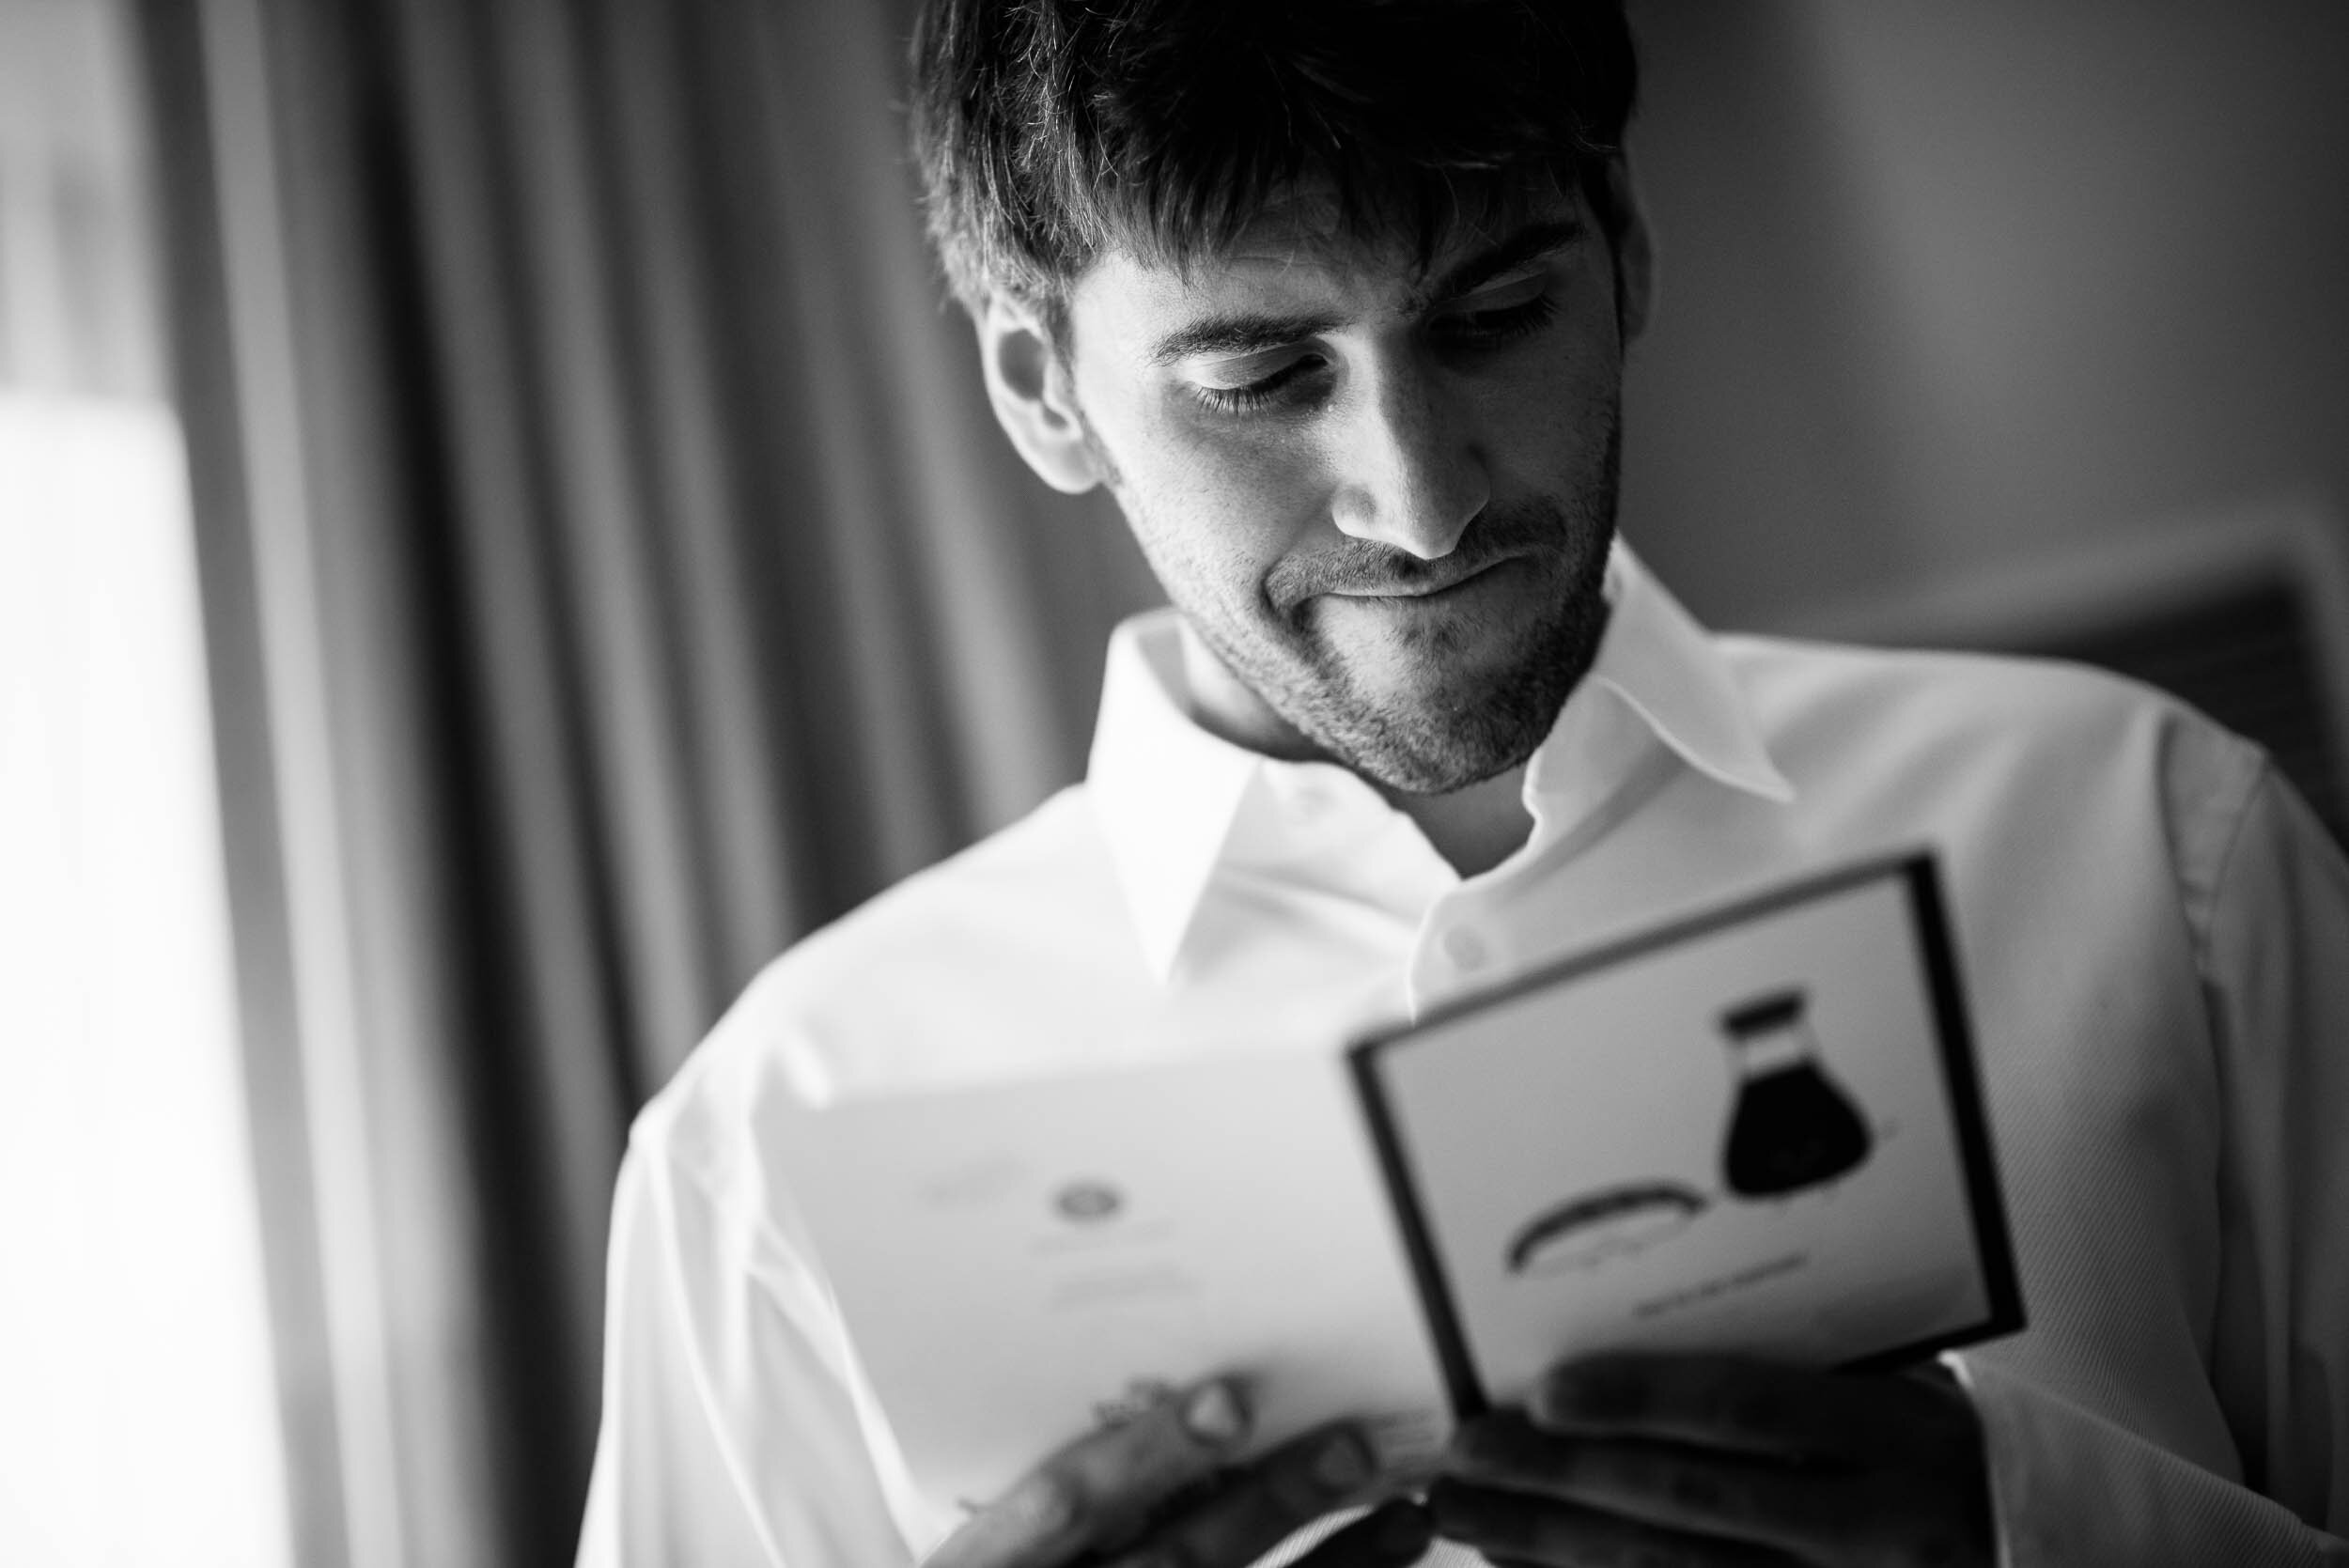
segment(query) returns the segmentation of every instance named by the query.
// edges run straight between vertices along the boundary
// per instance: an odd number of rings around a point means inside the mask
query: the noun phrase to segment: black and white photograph
[[[2303,0],[0,0],[0,1564],[89,1568],[2349,1568],[2349,6]]]

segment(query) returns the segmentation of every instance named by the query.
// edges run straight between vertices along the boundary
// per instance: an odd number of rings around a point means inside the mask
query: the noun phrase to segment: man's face
[[[1506,220],[1455,231],[1424,267],[1408,241],[1382,247],[1335,239],[1327,203],[1299,196],[1270,205],[1230,252],[1181,273],[1112,254],[1081,277],[1070,298],[1066,389],[1095,464],[1119,502],[1161,584],[1214,660],[1193,682],[1208,722],[1272,754],[1331,757],[1402,793],[1441,793],[1494,776],[1527,759],[1591,660],[1606,616],[1600,586],[1615,513],[1623,334],[1610,242],[1580,200],[1555,195]]]

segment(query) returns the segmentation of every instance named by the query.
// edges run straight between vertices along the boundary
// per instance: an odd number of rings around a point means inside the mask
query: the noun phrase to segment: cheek
[[[1537,474],[1563,477],[1587,473],[1614,421],[1620,385],[1619,368],[1610,346],[1574,352],[1533,365],[1492,400],[1488,428],[1496,432],[1496,443]]]
[[[1271,559],[1295,546],[1320,512],[1315,487],[1302,480],[1274,454],[1250,454],[1221,443],[1202,445],[1191,452],[1179,475],[1186,505],[1206,530],[1224,541],[1232,552]]]
[[[1179,420],[1139,444],[1146,459],[1127,465],[1128,506],[1152,554],[1194,579],[1212,579],[1219,598],[1253,597],[1265,574],[1306,537],[1320,512],[1310,457],[1295,443],[1263,440],[1239,440],[1184,427]]]

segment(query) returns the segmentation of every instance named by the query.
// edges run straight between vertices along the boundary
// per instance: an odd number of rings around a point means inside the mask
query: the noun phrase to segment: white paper
[[[789,1157],[798,1192],[862,1360],[917,1485],[935,1506],[990,1500],[1047,1453],[1161,1389],[1224,1374],[1245,1379],[1260,1447],[1340,1416],[1370,1420],[1387,1464],[1423,1469],[1451,1428],[1442,1382],[1343,1061],[1334,1055],[1203,1059],[1162,1066],[837,1105],[808,1118]]]
[[[1561,1357],[1609,1347],[1738,1349],[1826,1365],[1968,1336],[2013,1309],[1988,1284],[1978,1222],[1942,1034],[1905,866],[1890,864],[1701,929],[1688,928],[1341,1053],[1220,1054],[1163,1064],[833,1103],[796,1122],[785,1163],[863,1365],[918,1489],[940,1510],[991,1500],[1050,1452],[1170,1389],[1220,1374],[1247,1381],[1262,1446],[1341,1416],[1372,1421],[1391,1467],[1423,1470],[1451,1432],[1455,1405],[1510,1404]],[[1407,1236],[1416,1216],[1435,1263],[1431,1284],[1415,1272]],[[1398,1181],[1392,1188],[1373,1129],[1383,1120]]]

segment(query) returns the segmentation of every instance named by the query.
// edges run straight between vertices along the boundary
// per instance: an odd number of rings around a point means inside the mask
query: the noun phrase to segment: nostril
[[[1330,518],[1338,531],[1349,536],[1392,547],[1423,560],[1435,560],[1452,553],[1471,520],[1483,509],[1481,501],[1473,505],[1431,504],[1427,497],[1416,497],[1401,503],[1382,503],[1373,492],[1354,489],[1332,496]]]
[[[1339,489],[1331,498],[1330,512],[1333,524],[1339,531],[1351,536],[1370,537],[1376,523],[1376,512],[1367,494],[1360,489],[1350,487]]]

